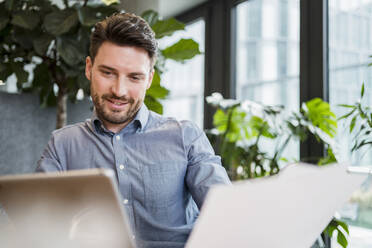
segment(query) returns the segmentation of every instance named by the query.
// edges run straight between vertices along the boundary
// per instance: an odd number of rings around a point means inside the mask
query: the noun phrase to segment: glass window
[[[299,11],[299,0],[252,0],[241,3],[237,7],[237,35],[236,74],[237,83],[236,94],[238,99],[248,99],[266,104],[279,105],[284,105],[287,111],[295,110],[299,110]],[[288,158],[299,158],[299,145],[296,141],[288,146],[284,156]]]
[[[204,54],[201,54],[188,61],[183,64],[178,63],[171,60],[167,60],[166,67],[167,71],[162,76],[162,84],[171,91],[167,99],[162,101],[164,109],[164,115],[174,117],[180,120],[186,119],[191,120],[198,124],[200,128],[203,128],[204,89]],[[186,30],[175,33],[172,37],[166,37],[160,40],[159,45],[162,49],[172,44],[182,38],[191,38],[198,42],[202,53],[204,52],[205,34],[205,22],[203,19],[199,19],[194,22],[186,26]]]
[[[365,83],[366,90],[364,100],[365,105],[372,106],[372,68],[366,66],[370,61],[369,55],[372,55],[372,44],[371,40],[372,20],[372,0],[355,0],[351,1],[339,0],[329,0],[329,76],[330,80],[329,84],[330,100],[331,107],[338,116],[342,116],[348,110],[337,105],[342,104],[353,104],[359,99],[362,82]],[[350,247],[372,247],[372,186],[372,180],[370,177],[358,191],[354,193],[350,200],[339,212],[342,218],[350,224]],[[350,151],[353,144],[352,137],[349,133],[349,128],[345,121],[341,121],[338,126],[337,147],[338,160],[350,162],[354,165],[372,165],[372,152],[366,152],[366,150],[351,154]],[[335,240],[331,247],[340,247]]]
[[[298,110],[299,87],[299,0],[251,0],[238,5],[237,10],[237,59],[236,63],[237,67],[237,98],[254,100],[267,104],[282,104],[289,108]]]

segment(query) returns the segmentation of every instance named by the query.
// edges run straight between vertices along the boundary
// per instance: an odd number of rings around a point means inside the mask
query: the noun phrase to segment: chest
[[[66,160],[67,169],[108,168],[114,170],[117,176],[120,191],[123,197],[131,201],[136,200],[147,206],[154,207],[165,206],[173,204],[177,202],[181,202],[184,192],[184,179],[186,174],[188,161],[183,146],[182,140],[165,135],[144,134],[142,135],[123,135],[118,138],[105,136],[98,139],[89,139],[82,143],[70,144],[69,151]]]

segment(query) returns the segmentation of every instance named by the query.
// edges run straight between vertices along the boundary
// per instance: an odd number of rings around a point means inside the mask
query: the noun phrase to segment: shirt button
[[[120,165],[119,166],[120,170],[124,170],[125,166],[122,164]]]
[[[116,136],[116,140],[120,140],[120,136]]]
[[[125,205],[128,204],[129,200],[128,202],[128,199],[124,199],[123,202]]]

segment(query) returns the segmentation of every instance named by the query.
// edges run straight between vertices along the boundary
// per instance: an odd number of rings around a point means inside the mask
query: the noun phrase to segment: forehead
[[[95,57],[94,61],[94,65],[103,65],[111,67],[118,70],[138,70],[149,71],[151,68],[151,60],[146,50],[142,48],[131,46],[122,46],[109,42],[104,42],[99,48]]]

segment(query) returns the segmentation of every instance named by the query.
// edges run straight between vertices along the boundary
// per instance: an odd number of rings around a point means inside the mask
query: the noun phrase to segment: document
[[[211,189],[208,195],[186,247],[191,248],[205,247],[224,248],[228,247],[241,248],[310,248],[337,211],[348,199],[351,195],[363,182],[367,178],[366,174],[349,172],[347,166],[339,164],[320,166],[299,163],[288,166],[280,171],[278,175],[264,178],[254,179],[236,183],[231,186],[217,186]]]

